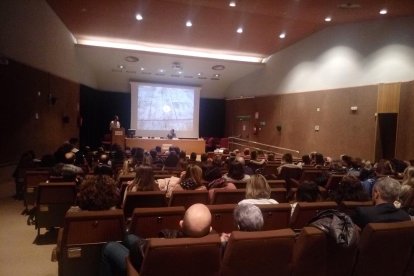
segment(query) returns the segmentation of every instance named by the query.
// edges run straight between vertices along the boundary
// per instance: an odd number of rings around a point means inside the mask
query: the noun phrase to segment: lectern
[[[117,144],[121,146],[124,151],[125,147],[125,129],[123,128],[113,128],[111,132],[111,140],[112,144]]]

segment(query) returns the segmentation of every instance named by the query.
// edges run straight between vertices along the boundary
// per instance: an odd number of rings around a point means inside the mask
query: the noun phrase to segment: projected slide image
[[[194,93],[192,89],[178,88],[172,88],[152,86],[140,86],[139,88],[137,100],[137,129],[146,130],[169,130],[173,128],[177,130],[185,131],[193,129],[194,111]]]

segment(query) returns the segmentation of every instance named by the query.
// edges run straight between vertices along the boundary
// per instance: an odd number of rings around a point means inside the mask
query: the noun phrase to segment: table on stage
[[[130,148],[139,147],[145,149],[143,150],[148,150],[153,149],[157,146],[170,145],[178,147],[182,150],[186,151],[187,154],[190,154],[192,152],[199,154],[205,153],[205,142],[202,138],[198,139],[197,138],[191,139],[187,138],[183,139],[172,139],[150,138],[125,138],[125,146]]]

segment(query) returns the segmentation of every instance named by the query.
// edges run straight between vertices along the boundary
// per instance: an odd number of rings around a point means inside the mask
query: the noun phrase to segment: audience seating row
[[[328,276],[332,275],[341,276],[383,276],[396,275],[407,276],[412,275],[414,239],[414,222],[405,222],[368,224],[361,233],[359,244],[345,249],[337,245],[323,232],[316,228],[304,227],[298,237],[292,229],[284,229],[254,232],[233,231],[224,252],[218,234],[212,234],[202,238],[190,238],[170,239],[150,238],[146,250],[140,274],[128,263],[128,275],[281,275],[292,276],[313,275]],[[92,211],[70,212],[66,215],[64,228],[59,232],[57,255],[60,276],[73,275],[98,275],[102,246],[109,241],[122,241],[124,233],[124,218],[120,209],[110,211]]]
[[[233,204],[245,199],[245,189],[229,190],[222,190],[218,189],[214,191],[212,199],[210,200],[208,191],[204,190],[181,190],[173,191],[170,198],[166,199],[164,191],[129,192],[126,196],[123,207],[125,215],[127,218],[131,217],[132,213],[135,208],[146,207],[184,206],[186,209],[194,203],[213,204]],[[286,202],[286,198],[287,192],[285,188],[271,188],[271,197],[281,203]]]

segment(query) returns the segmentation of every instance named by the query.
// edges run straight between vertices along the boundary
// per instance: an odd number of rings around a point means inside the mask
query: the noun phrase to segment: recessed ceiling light
[[[199,76],[200,76],[203,74],[201,73],[196,74]]]
[[[225,68],[225,66],[223,65],[214,65],[214,67],[213,65],[211,69],[214,70],[224,70]]]
[[[230,7],[235,7],[236,5],[236,1],[230,1],[229,4]]]
[[[239,34],[243,33],[243,29],[244,28],[240,27],[237,29],[237,33],[241,33]]]
[[[141,67],[140,70],[143,71],[145,70],[144,67]]]
[[[138,13],[138,15],[137,13],[135,18],[137,18],[135,19],[139,21],[143,20],[143,16],[142,15]]]
[[[382,9],[378,12],[382,15],[384,15],[388,13],[387,9],[383,8],[385,9]]]
[[[128,56],[124,58],[125,61],[130,62],[138,62],[139,60],[139,58],[134,56]]]
[[[286,33],[284,32],[282,32],[279,36],[279,38],[284,39],[286,37]]]
[[[118,65],[119,70],[120,69],[123,69],[125,67],[122,65]]]
[[[179,71],[178,74],[182,74],[182,71]]]
[[[159,69],[160,73],[164,73],[164,69],[160,69],[160,71]]]
[[[192,23],[189,19],[186,23],[187,28],[188,27],[191,27],[192,25]]]
[[[329,16],[324,19],[326,22],[331,22],[332,20],[333,19]]]

